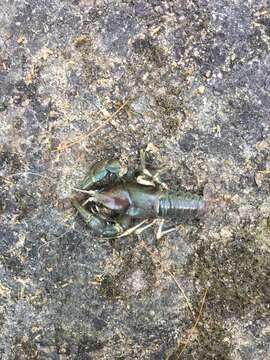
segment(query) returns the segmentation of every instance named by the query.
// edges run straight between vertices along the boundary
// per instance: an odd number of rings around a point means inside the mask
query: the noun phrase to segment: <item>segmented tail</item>
[[[160,197],[159,204],[158,215],[162,217],[170,217],[191,218],[198,217],[202,215],[205,211],[207,206],[206,202],[203,197],[194,195],[187,193],[180,194],[164,194]]]

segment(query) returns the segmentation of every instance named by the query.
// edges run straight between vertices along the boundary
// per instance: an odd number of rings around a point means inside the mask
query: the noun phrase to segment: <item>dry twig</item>
[[[147,245],[143,242],[142,244],[143,246],[152,257],[156,261],[157,261],[161,268],[161,271],[170,275],[173,280],[183,296],[188,307],[190,312],[191,312],[193,318],[195,321],[195,315],[190,302],[183,289],[173,274],[169,269],[164,268],[163,264],[162,263],[152,251],[153,250],[149,249]]]
[[[195,316],[194,312],[192,308],[192,306],[184,291],[177,280],[173,274],[170,270],[165,270],[165,272],[167,272],[171,277],[175,283],[178,289],[179,289],[183,296],[192,315],[194,320],[196,319]]]
[[[126,106],[129,101],[129,97],[127,100],[125,100],[123,104],[111,115],[101,124],[92,130],[89,131],[89,132],[78,137],[74,140],[65,144],[59,145],[56,150],[53,150],[53,152],[61,152],[77,144],[86,139],[100,130],[106,126],[122,109]]]
[[[202,314],[205,303],[206,298],[208,290],[209,289],[206,289],[203,296],[200,306],[197,318],[196,319],[193,326],[192,327],[189,332],[188,337],[184,344],[184,345],[181,350],[178,356],[177,355],[177,360],[179,360],[181,355],[182,355],[185,350],[190,343],[191,337],[197,327],[198,324],[202,317]]]

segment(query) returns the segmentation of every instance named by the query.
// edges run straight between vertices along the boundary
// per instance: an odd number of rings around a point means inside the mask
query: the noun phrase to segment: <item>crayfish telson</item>
[[[125,236],[135,231],[140,232],[154,223],[167,217],[182,219],[198,217],[205,213],[207,206],[207,200],[202,196],[194,195],[187,192],[170,192],[160,180],[158,173],[154,175],[145,167],[145,154],[141,152],[142,167],[140,172],[135,173],[122,166],[119,160],[106,160],[97,162],[90,170],[81,184],[81,189],[75,189],[88,195],[87,199],[81,206],[77,199],[72,199],[72,203],[89,227],[99,236],[113,238]],[[175,228],[162,232],[162,227],[163,221],[161,221],[157,236],[159,238],[163,235],[175,229]],[[90,210],[85,209],[87,204],[90,205]],[[134,221],[138,223],[134,227]]]

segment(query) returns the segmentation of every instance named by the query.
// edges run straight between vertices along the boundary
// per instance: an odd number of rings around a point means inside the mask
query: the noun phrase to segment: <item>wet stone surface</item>
[[[266,1],[161,1],[37,0],[27,1],[16,0],[0,2],[0,325],[0,358],[4,360],[14,359],[171,359],[267,360],[270,352],[269,302],[270,270],[270,152],[270,73],[269,36],[270,10]],[[96,238],[68,205],[68,200],[91,164],[98,159],[119,158],[132,167],[139,164],[138,152],[151,142],[158,149],[159,161],[170,167],[164,178],[172,189],[201,193],[208,182],[214,189],[214,200],[208,215],[200,221],[184,223],[157,243],[154,229],[112,242]],[[127,103],[111,121],[105,121],[128,99]],[[94,133],[69,146],[65,146],[95,129]],[[190,312],[187,299],[195,315]]]

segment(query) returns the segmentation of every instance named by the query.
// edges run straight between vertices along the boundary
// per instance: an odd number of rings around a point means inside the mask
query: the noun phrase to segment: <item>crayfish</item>
[[[198,218],[206,212],[208,202],[205,196],[194,195],[188,192],[173,192],[169,191],[167,186],[160,181],[160,174],[162,170],[153,175],[146,167],[145,152],[141,151],[141,167],[139,171],[130,171],[127,167],[122,165],[120,161],[115,159],[98,161],[90,170],[82,182],[80,188],[76,190],[87,195],[86,199],[82,205],[77,199],[72,199],[72,203],[86,223],[95,234],[102,237],[111,238],[115,238],[129,235],[133,232],[139,233],[155,223],[158,219],[161,220],[157,236],[159,238],[165,234],[176,229],[174,228],[162,232],[162,228],[165,218],[168,217],[182,220],[183,219]]]

